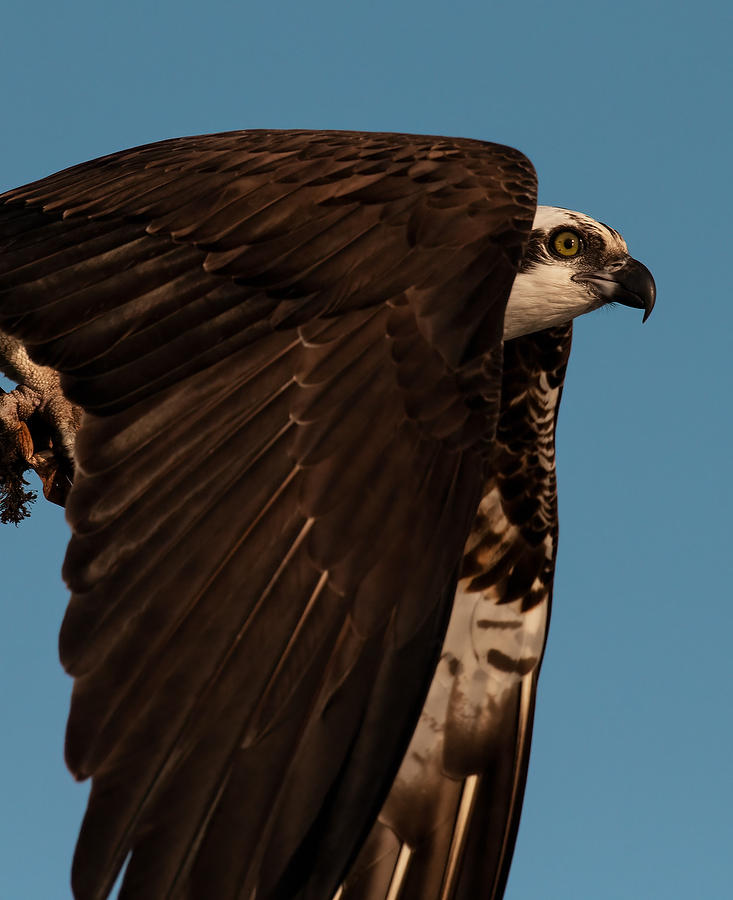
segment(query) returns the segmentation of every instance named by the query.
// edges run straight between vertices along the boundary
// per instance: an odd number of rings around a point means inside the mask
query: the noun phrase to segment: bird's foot
[[[30,515],[29,506],[36,497],[35,492],[27,490],[28,484],[24,477],[25,472],[32,467],[33,443],[26,421],[38,407],[40,399],[34,391],[25,387],[20,387],[9,393],[0,390],[0,522],[17,524],[23,519]]]
[[[29,490],[24,476],[27,471],[34,470],[42,481],[44,497],[60,505],[64,505],[73,478],[73,462],[69,450],[69,431],[75,433],[81,419],[75,408],[70,407],[63,423],[56,422],[59,413],[43,394],[25,385],[21,385],[11,392],[0,391],[0,523],[18,523],[30,515],[29,507],[36,497],[35,491]]]

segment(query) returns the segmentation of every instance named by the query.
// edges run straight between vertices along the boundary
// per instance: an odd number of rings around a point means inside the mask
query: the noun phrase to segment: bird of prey
[[[19,384],[0,404],[4,515],[16,520],[25,514],[24,470],[37,469],[48,497],[64,504],[72,532],[63,572],[72,594],[60,636],[61,661],[74,679],[65,755],[73,775],[93,782],[71,872],[76,900],[104,900],[127,861],[120,897],[129,900],[452,900],[501,897],[507,879],[527,771],[535,692],[547,630],[557,538],[554,432],[574,317],[613,301],[651,313],[655,282],[616,231],[580,213],[537,205],[533,165],[515,149],[476,140],[348,132],[250,131],[175,139],[120,152],[64,171],[0,196],[0,354],[3,371]]]

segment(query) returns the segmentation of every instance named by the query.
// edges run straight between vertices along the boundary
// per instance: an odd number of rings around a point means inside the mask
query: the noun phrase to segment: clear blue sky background
[[[513,144],[528,154],[539,172],[541,202],[583,210],[617,227],[658,280],[658,309],[643,329],[637,312],[619,308],[579,322],[559,425],[561,537],[551,634],[542,676],[527,798],[507,898],[555,900],[639,898],[720,898],[733,896],[731,612],[731,336],[731,4],[724,2],[513,3],[416,0],[190,3],[185,0],[49,3],[8,3],[3,9],[0,61],[0,189],[16,186],[87,158],[171,136],[250,127],[301,127],[406,131],[477,137]],[[69,900],[69,863],[86,796],[62,766],[62,741],[70,684],[57,663],[56,636],[66,600],[59,573],[67,531],[60,511],[39,502],[31,522],[0,532],[1,580],[0,899],[5,900]]]

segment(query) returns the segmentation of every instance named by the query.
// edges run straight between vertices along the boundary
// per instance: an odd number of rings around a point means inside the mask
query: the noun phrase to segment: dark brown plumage
[[[505,345],[501,411],[481,503],[465,547],[454,614],[461,626],[472,616],[476,633],[486,635],[490,656],[472,671],[461,671],[479,649],[452,622],[428,701],[407,756],[413,755],[421,776],[413,785],[397,782],[350,873],[340,900],[372,900],[387,897],[391,885],[401,900],[499,898],[503,895],[517,831],[528,765],[537,678],[549,617],[557,542],[557,510],[554,459],[555,426],[571,338],[571,325],[512,340]],[[493,666],[500,676],[481,699],[489,707],[473,709],[470,721],[461,721],[454,711],[457,686],[468,683],[476,672]],[[532,610],[538,619],[537,634],[525,641],[525,652],[510,656],[498,649],[507,630],[521,633],[523,616]],[[431,736],[434,763],[425,765],[425,744],[420,728]],[[441,695],[441,680],[452,684],[449,696]],[[406,763],[404,782],[409,781],[410,765]],[[403,872],[397,862],[402,850]]]
[[[439,659],[463,556],[463,591],[493,590],[498,601],[548,609],[555,552],[554,424],[570,329],[513,341],[502,363],[502,313],[533,222],[535,175],[527,159],[509,148],[467,140],[345,133],[244,132],[166,141],[78,166],[0,197],[0,328],[21,339],[36,361],[60,371],[66,397],[86,410],[76,443],[76,477],[66,508],[73,532],[63,572],[73,594],[61,633],[61,659],[75,681],[65,755],[74,775],[94,780],[72,872],[77,900],[103,900],[131,852],[120,897],[130,900],[232,898],[331,900],[374,822],[405,753]],[[462,739],[445,743],[455,764],[441,790],[449,809],[440,834],[418,835],[406,900],[440,890],[466,776],[478,775],[471,819],[459,841],[455,897],[502,896],[518,822],[531,732],[536,662],[502,707],[502,726],[477,759],[464,759]],[[383,896],[365,887],[377,825],[343,890],[343,898]],[[491,502],[469,534],[481,497]]]

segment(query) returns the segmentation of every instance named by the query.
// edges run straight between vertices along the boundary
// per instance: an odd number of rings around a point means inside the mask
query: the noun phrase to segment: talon
[[[44,497],[63,506],[74,476],[74,446],[76,434],[81,424],[82,410],[68,401],[61,388],[59,372],[37,364],[30,358],[23,343],[0,330],[0,372],[17,384],[17,388],[8,393],[0,390],[0,515],[3,521],[17,521],[28,515],[27,506],[33,497],[32,493],[24,490],[24,473],[33,468],[42,479]]]
[[[64,507],[72,481],[52,454],[34,454],[30,461],[32,467],[42,481],[44,498],[51,502]]]
[[[28,507],[36,497],[35,492],[26,490],[28,484],[24,476],[31,469],[37,473],[42,482],[44,498],[64,507],[73,476],[73,439],[80,423],[80,410],[71,406],[61,395],[61,403],[56,396],[46,397],[26,385],[20,385],[11,392],[0,391],[0,521],[17,523],[30,514]]]

